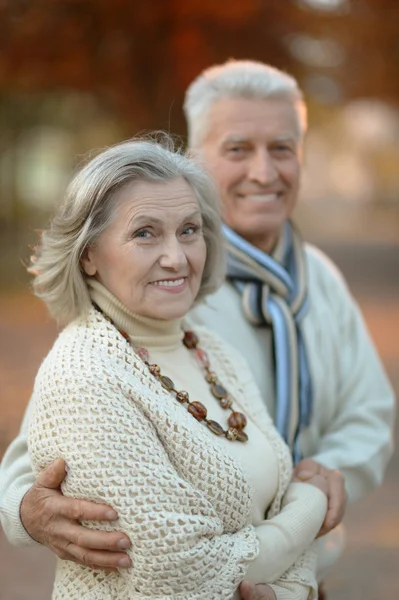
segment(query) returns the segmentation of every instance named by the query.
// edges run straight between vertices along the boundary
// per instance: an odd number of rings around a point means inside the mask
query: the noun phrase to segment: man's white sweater
[[[393,391],[368,333],[360,312],[338,270],[326,256],[313,246],[305,245],[308,276],[308,293],[310,308],[303,320],[303,331],[312,379],[314,402],[312,421],[301,437],[301,448],[303,457],[311,457],[329,468],[341,470],[344,475],[349,502],[355,501],[381,482],[393,448],[393,428],[395,413],[395,399]],[[269,412],[273,418],[275,409],[274,372],[271,330],[267,327],[254,327],[245,319],[241,306],[241,297],[231,283],[225,283],[219,291],[192,313],[196,322],[205,324],[238,350],[248,362]]]

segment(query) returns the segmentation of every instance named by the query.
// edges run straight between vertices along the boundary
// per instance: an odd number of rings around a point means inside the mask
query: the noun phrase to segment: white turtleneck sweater
[[[223,342],[204,328],[196,327],[202,348],[208,352],[213,370],[235,399],[234,408],[246,414],[249,441],[244,444],[215,436],[204,424],[197,421],[152,376],[132,348],[145,347],[162,372],[173,380],[176,388],[188,391],[192,400],[198,400],[206,406],[209,417],[226,428],[229,411],[224,410],[213,396],[195,357],[182,343],[183,329],[192,328],[188,322],[155,320],[133,315],[95,279],[89,283],[92,299],[112,321],[112,325],[93,308],[87,318],[71,324],[61,334],[41,367],[35,384],[33,412],[30,425],[29,446],[34,469],[37,473],[59,455],[68,463],[68,475],[63,486],[63,494],[111,504],[119,513],[119,523],[104,525],[107,530],[123,529],[132,540],[132,568],[119,573],[99,574],[73,563],[58,561],[53,600],[138,598],[218,600],[238,597],[237,586],[244,576],[256,583],[271,583],[278,600],[316,599],[315,552],[310,548],[324,518],[327,502],[323,492],[306,483],[289,484],[292,470],[288,449],[277,434],[244,361]],[[117,329],[127,332],[130,341],[123,339]],[[87,523],[90,528],[99,524]]]

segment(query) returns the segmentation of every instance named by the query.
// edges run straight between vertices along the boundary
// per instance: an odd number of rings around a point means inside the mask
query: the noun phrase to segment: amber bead
[[[123,330],[119,330],[120,334],[127,340],[129,340],[129,335]]]
[[[140,347],[141,348],[137,348],[137,353],[140,358],[146,363],[148,363],[149,359],[149,354],[146,348]]]
[[[248,441],[248,435],[243,431],[239,431],[236,439],[238,440],[236,441],[242,442],[244,443]]]
[[[189,395],[187,391],[181,390],[183,391],[178,391],[176,394],[176,398],[180,403],[184,403],[188,401],[189,399]]]
[[[220,405],[223,407],[221,408],[227,409],[231,408],[231,407],[233,403],[232,399],[229,397],[224,398],[220,399]]]
[[[233,428],[239,430],[240,430],[244,429],[247,424],[247,420],[246,416],[242,413],[238,412],[232,412],[228,419],[228,425]]]
[[[183,340],[184,345],[189,349],[191,349],[196,348],[197,344],[198,344],[199,340],[195,333],[190,331],[186,331]]]
[[[165,376],[161,376],[160,379],[160,381],[163,387],[169,391],[173,390],[174,388],[174,383],[169,377]]]
[[[207,410],[205,406],[201,403],[197,401],[194,401],[188,405],[187,410],[199,421],[206,419],[207,414]]]
[[[215,421],[211,420],[207,420],[209,421],[206,421],[208,427],[213,433],[217,435],[221,435],[225,434],[225,432],[221,425]]]
[[[199,348],[195,348],[195,352],[198,360],[201,366],[206,369],[209,368],[210,362],[209,363],[209,358],[207,352]]]
[[[161,371],[159,366],[156,364],[152,364],[150,365],[149,366],[149,370],[151,374],[155,376],[159,376]]]
[[[214,383],[217,381],[217,377],[215,373],[211,371],[208,370],[205,376],[207,382],[210,383]]]
[[[228,394],[227,390],[220,384],[216,383],[215,383],[211,385],[211,391],[214,396],[218,399],[227,398]]]
[[[237,429],[230,427],[225,434],[227,439],[231,441],[232,441],[236,440],[239,434],[239,432]]]

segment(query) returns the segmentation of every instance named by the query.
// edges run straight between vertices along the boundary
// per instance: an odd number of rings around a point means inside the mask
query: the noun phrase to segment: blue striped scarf
[[[294,463],[300,461],[300,431],[309,425],[312,413],[312,386],[307,355],[301,328],[301,322],[308,309],[306,265],[302,240],[289,222],[285,222],[281,237],[273,254],[269,255],[253,246],[225,225],[223,225],[223,234],[227,251],[227,275],[241,295],[244,314],[250,323],[255,326],[270,325],[273,333],[273,346],[275,362],[275,422],[277,429],[291,449]]]

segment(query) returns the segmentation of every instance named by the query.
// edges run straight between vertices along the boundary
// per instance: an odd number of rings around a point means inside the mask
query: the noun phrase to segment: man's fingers
[[[347,495],[345,487],[345,481],[343,476],[339,470],[330,470],[328,473],[328,482],[329,488],[327,513],[321,529],[316,537],[320,537],[328,533],[338,525],[342,520],[344,515],[347,499]]]
[[[329,494],[329,487],[327,478],[322,475],[318,474],[314,476],[309,481],[312,485],[316,487],[326,495],[328,500]]]
[[[321,491],[328,497],[329,493],[329,488],[328,479],[324,475],[320,474],[316,474],[309,477],[301,478],[294,476],[292,480],[294,482],[303,482],[311,485],[318,488]]]
[[[301,480],[306,480],[321,472],[320,471],[321,465],[315,461],[311,459],[302,459],[295,467],[293,474],[295,477]]]
[[[88,520],[91,521],[115,521],[118,517],[117,512],[109,506],[88,501],[64,497],[59,499],[60,503],[60,515],[68,519],[78,521]]]
[[[77,546],[83,548],[92,549],[115,552],[120,552],[128,549],[131,545],[128,536],[121,532],[107,532],[95,530],[90,530],[77,524],[73,529],[68,528],[68,538]]]
[[[48,466],[45,470],[41,472],[36,481],[37,486],[46,488],[51,489],[55,489],[59,488],[66,475],[66,471],[65,468],[66,464],[64,460],[60,459],[56,459],[55,461]]]
[[[86,548],[82,548],[74,544],[68,544],[66,548],[57,555],[64,560],[72,560],[92,569],[109,569],[126,568],[131,566],[131,559],[125,553],[109,552],[105,551],[93,550]]]
[[[339,471],[335,470],[336,471],[330,471],[329,476],[329,496],[328,509],[324,525],[329,530],[330,530],[339,524],[343,517],[345,509],[347,498],[345,487],[344,479],[342,475]]]

